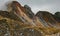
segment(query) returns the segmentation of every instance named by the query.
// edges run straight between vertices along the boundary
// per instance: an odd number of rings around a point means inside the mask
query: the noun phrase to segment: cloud
[[[34,13],[38,13],[36,12],[40,10],[41,11],[51,11],[49,12],[54,14],[56,11],[60,11],[60,0],[17,0],[20,4],[25,5],[25,4],[29,5]],[[13,0],[0,0],[0,10],[5,10],[6,9],[6,5],[5,7],[6,2],[11,1]]]
[[[41,11],[49,11],[49,12],[54,14],[56,11],[60,11],[60,3],[59,5],[60,1],[60,0],[21,0],[23,1],[19,0],[17,1],[20,1],[24,6],[26,4],[30,6],[31,7],[33,12],[36,13],[38,13],[36,12],[40,10]]]

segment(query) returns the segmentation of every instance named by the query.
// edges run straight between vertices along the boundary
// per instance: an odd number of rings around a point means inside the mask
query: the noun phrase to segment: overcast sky
[[[34,13],[36,13],[40,10],[41,11],[49,11],[51,13],[55,13],[56,11],[60,11],[60,0],[17,0],[20,4],[25,5],[25,4],[29,5]],[[0,0],[0,10],[6,10],[6,3],[10,1],[13,1],[11,0]]]

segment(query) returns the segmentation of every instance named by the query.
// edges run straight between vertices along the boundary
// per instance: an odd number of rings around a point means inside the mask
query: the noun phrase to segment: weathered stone
[[[26,12],[24,13],[26,13],[28,17],[33,18],[34,16],[34,14],[31,9],[28,5],[24,5],[24,7]]]

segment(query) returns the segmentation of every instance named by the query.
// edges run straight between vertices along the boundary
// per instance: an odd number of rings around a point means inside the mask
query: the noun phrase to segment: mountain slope
[[[24,9],[27,9],[22,6],[21,7],[21,3],[20,5],[17,1],[13,1],[13,2],[9,4],[8,9],[9,7],[9,12],[12,13],[16,14],[24,23],[29,24],[27,23],[34,25],[35,25],[35,24],[31,18],[29,17],[31,16],[27,16],[31,13],[25,11],[27,10]],[[28,14],[27,15],[27,13],[28,13]]]
[[[60,24],[57,20],[56,22],[57,18],[59,20],[56,16],[46,11],[39,11],[36,15],[32,12],[31,8],[27,5],[23,6],[18,2],[16,1],[12,1],[12,3],[9,3],[8,6],[8,11],[0,11],[0,36],[51,36],[60,35],[59,31],[60,33]],[[57,35],[57,33],[58,33],[58,34]]]
[[[55,28],[59,26],[60,25],[56,23],[58,23],[54,18],[53,16],[55,16],[50,13],[46,11],[40,11],[35,15],[38,16],[41,21],[42,21],[45,26],[47,25],[47,26],[51,27],[55,27]]]
[[[32,19],[33,19],[34,15],[35,15],[32,11],[30,7],[28,5],[24,5],[25,11],[25,15],[26,13],[28,17]]]
[[[41,33],[41,31],[36,30],[39,29],[32,26],[33,25],[26,24],[22,22],[20,21],[22,20],[17,19],[20,17],[18,17],[14,14],[12,14],[6,11],[0,11],[0,36],[39,36],[39,35],[42,36],[44,35]],[[14,15],[16,16],[13,16]],[[30,35],[28,35],[28,34],[29,34]]]

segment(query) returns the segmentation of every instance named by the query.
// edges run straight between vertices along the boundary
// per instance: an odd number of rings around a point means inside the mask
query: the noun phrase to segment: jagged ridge
[[[0,30],[4,32],[1,32],[0,34],[1,36],[5,36],[3,35],[8,36],[43,36],[55,34],[59,32],[60,32],[60,28],[58,27],[55,26],[60,26],[60,22],[57,21],[55,21],[59,18],[55,17],[56,16],[52,14],[47,12],[48,11],[39,11],[36,15],[32,12],[30,7],[26,5],[23,7],[23,5],[22,7],[20,3],[16,1],[12,1],[12,3],[8,4],[8,11],[0,11],[0,27],[1,29]],[[56,19],[56,18],[57,18],[57,19]]]

